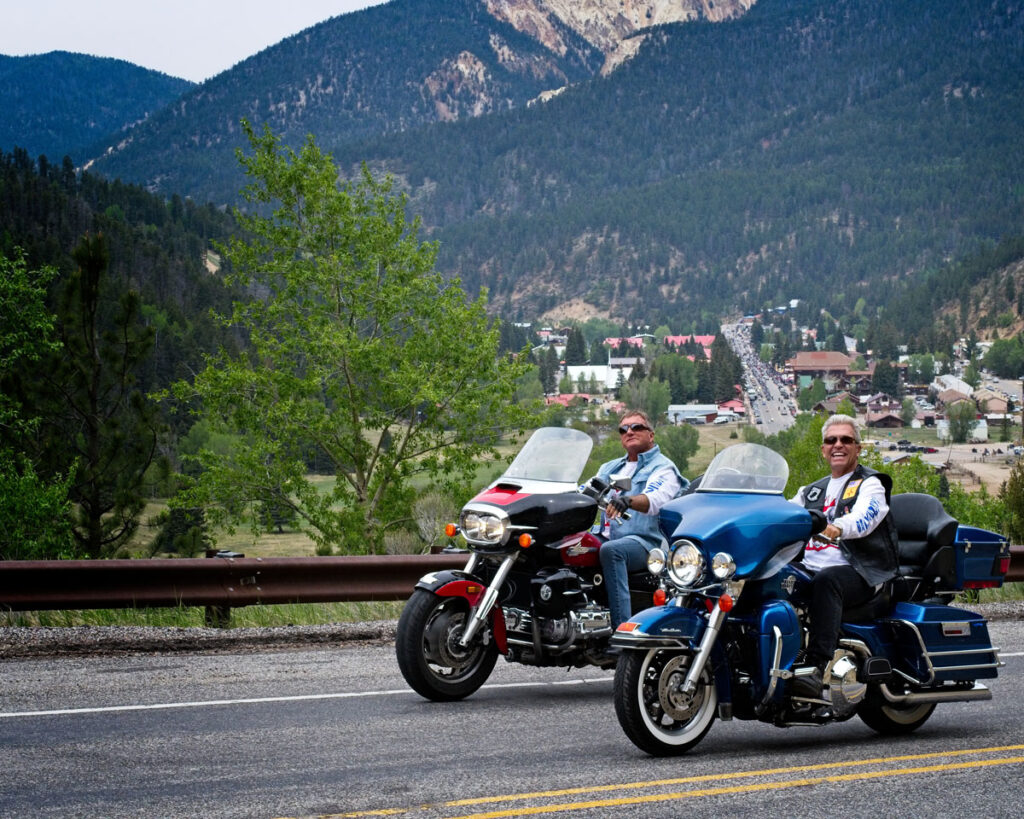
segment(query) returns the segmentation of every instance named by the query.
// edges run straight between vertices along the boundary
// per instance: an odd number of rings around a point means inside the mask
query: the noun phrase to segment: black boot
[[[823,671],[821,666],[805,666],[794,670],[795,675],[790,682],[789,692],[791,696],[817,700],[822,698],[823,692]],[[809,673],[806,671],[810,668]]]

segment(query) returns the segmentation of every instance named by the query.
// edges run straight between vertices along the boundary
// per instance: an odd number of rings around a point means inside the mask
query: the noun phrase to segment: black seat
[[[899,573],[890,583],[886,583],[873,598],[860,605],[844,609],[843,619],[849,622],[866,622],[884,615],[895,602],[919,599],[932,595],[943,579],[953,571],[953,544],[959,522],[947,513],[939,500],[931,495],[916,493],[893,495],[890,502],[890,511],[897,529]]]
[[[945,578],[952,578],[954,557],[952,548],[959,522],[947,513],[941,502],[933,496],[920,493],[906,493],[891,496],[890,509],[898,534],[899,574],[893,584],[893,597],[898,601],[918,598],[933,593]]]

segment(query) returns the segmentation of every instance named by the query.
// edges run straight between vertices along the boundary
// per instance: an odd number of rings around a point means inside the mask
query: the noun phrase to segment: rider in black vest
[[[821,698],[823,671],[837,645],[843,610],[867,602],[885,582],[897,574],[898,565],[896,528],[889,511],[892,485],[891,477],[859,465],[860,442],[855,420],[846,415],[833,415],[824,423],[822,452],[830,467],[831,475],[801,488],[792,500],[808,508],[823,512],[829,522],[822,534],[838,543],[824,543],[812,540],[805,547],[802,563],[812,574],[809,637],[806,659],[811,668],[798,673],[791,685],[791,694],[812,698]]]
[[[892,516],[887,514],[880,525],[866,536],[858,538],[844,538],[838,543],[841,553],[867,583],[876,586],[896,576],[898,536]],[[834,517],[838,518],[847,515],[856,503],[864,480],[869,477],[876,477],[884,488],[887,507],[891,499],[892,477],[858,464],[845,486],[836,507]],[[806,508],[824,511],[825,493],[830,478],[826,477],[806,487],[802,503]],[[815,487],[821,489],[817,501],[810,501],[808,496]]]

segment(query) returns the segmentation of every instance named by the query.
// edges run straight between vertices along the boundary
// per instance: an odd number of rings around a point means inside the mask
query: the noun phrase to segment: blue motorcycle
[[[900,573],[865,605],[845,611],[840,642],[824,672],[821,698],[791,696],[789,687],[805,644],[810,575],[795,563],[808,539],[824,528],[823,520],[783,497],[789,470],[784,458],[761,445],[739,443],[718,453],[692,492],[666,505],[659,521],[670,547],[651,550],[647,569],[660,580],[656,603],[619,626],[611,643],[622,650],[614,680],[614,707],[623,730],[639,748],[653,755],[679,755],[697,745],[717,719],[760,720],[780,727],[834,723],[858,716],[873,730],[890,735],[908,734],[924,724],[939,703],[991,699],[991,691],[977,680],[996,677],[1001,663],[982,616],[948,604],[961,590],[1000,586],[1010,564],[1009,541],[995,533],[958,524],[933,496],[916,494],[893,495],[891,508],[900,538]]]

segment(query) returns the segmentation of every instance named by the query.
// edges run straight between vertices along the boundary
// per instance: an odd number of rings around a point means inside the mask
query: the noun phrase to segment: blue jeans
[[[629,573],[643,571],[647,566],[648,547],[641,541],[631,536],[607,541],[601,547],[599,554],[606,586],[613,629],[631,616],[631,605],[628,580]]]

